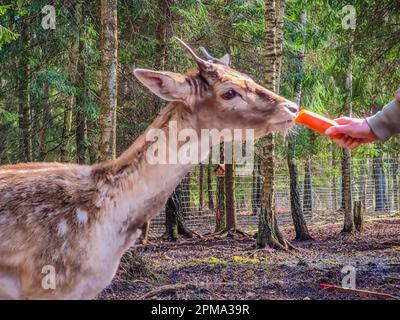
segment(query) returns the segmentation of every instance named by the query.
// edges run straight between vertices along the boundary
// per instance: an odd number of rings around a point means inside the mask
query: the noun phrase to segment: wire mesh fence
[[[341,162],[315,161],[310,162],[302,161],[297,162],[300,199],[306,220],[310,225],[315,224],[339,222],[343,219],[343,196]],[[399,211],[399,180],[398,175],[399,159],[381,155],[375,158],[367,159],[351,159],[351,183],[353,200],[362,201],[367,217],[391,216]],[[218,178],[215,173],[216,166],[203,164],[197,167],[185,177],[181,184],[183,190],[181,198],[181,206],[189,228],[199,233],[211,232],[215,229],[217,195],[217,184],[223,182],[223,177],[218,183]],[[235,174],[235,204],[238,228],[247,231],[256,230],[258,225],[258,214],[262,199],[262,188],[263,180],[259,166],[255,165],[255,168],[246,171],[240,170],[240,174]],[[292,224],[290,198],[290,179],[285,160],[281,160],[276,163],[275,184],[275,203],[278,221],[278,225],[285,226]],[[161,235],[165,229],[165,212],[161,211],[152,221],[150,227],[150,235]]]

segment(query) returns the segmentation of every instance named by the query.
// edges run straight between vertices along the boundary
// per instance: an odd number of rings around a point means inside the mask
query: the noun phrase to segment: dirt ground
[[[118,272],[111,285],[99,295],[98,299],[279,299],[371,299],[371,298],[348,293],[328,292],[320,288],[320,284],[330,284],[341,285],[344,274],[340,272],[344,266],[350,265],[356,268],[356,288],[386,293],[400,297],[400,217],[373,220],[366,223],[364,233],[347,236],[340,234],[341,224],[315,225],[310,227],[310,232],[315,241],[299,242],[291,242],[299,249],[294,251],[297,257],[288,252],[268,249],[254,252],[254,239],[238,236],[233,238],[221,237],[207,237],[169,242],[153,239],[151,244],[139,246],[124,256]],[[288,240],[292,240],[295,236],[291,227],[281,229]]]

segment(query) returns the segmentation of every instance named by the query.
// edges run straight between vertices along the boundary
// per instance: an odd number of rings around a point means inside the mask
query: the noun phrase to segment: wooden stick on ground
[[[157,288],[145,294],[138,298],[140,300],[145,300],[163,293],[168,292],[170,292],[169,293],[183,290],[192,289],[196,288],[196,286],[192,284],[188,283],[184,284],[179,284],[165,285]]]
[[[356,289],[344,288],[340,286],[328,284],[320,284],[320,288],[331,292],[336,291],[334,292],[339,292],[344,293],[353,294],[365,297],[369,297],[386,300],[387,299],[395,300],[399,300],[400,298],[389,294],[372,291]]]
[[[384,276],[384,279],[395,280],[400,281],[400,277],[390,276]]]

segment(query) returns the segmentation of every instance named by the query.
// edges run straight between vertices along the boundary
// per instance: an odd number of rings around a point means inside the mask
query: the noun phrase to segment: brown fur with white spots
[[[256,138],[268,132],[285,129],[291,125],[297,106],[258,85],[247,76],[228,67],[226,55],[221,61],[208,56],[208,60],[200,59],[184,44],[198,65],[199,71],[186,75],[137,69],[134,74],[145,85],[156,94],[170,102],[144,134],[135,141],[131,147],[115,160],[91,166],[85,166],[54,163],[35,163],[1,166],[0,171],[0,299],[91,299],[112,281],[123,253],[138,239],[140,226],[161,210],[171,192],[194,164],[149,164],[146,160],[145,153],[152,143],[145,140],[146,133],[153,128],[159,128],[168,134],[168,123],[173,120],[177,121],[178,129],[191,128],[200,134],[201,129],[246,128],[255,130]],[[55,269],[55,289],[45,289],[42,285],[43,277],[42,268],[49,265]]]

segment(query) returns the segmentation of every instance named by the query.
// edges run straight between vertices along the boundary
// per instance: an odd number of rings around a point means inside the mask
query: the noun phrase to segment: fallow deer
[[[190,163],[151,164],[146,159],[146,152],[155,142],[145,138],[150,129],[160,129],[168,135],[169,121],[176,121],[178,131],[189,127],[199,134],[202,129],[254,129],[256,139],[272,131],[280,131],[291,126],[298,109],[297,105],[257,84],[248,76],[229,67],[227,55],[219,60],[208,55],[206,59],[199,58],[182,40],[178,40],[197,63],[197,69],[185,75],[174,73],[135,69],[134,74],[140,82],[169,103],[151,125],[124,153],[114,160],[89,166],[85,165],[50,163],[34,163],[0,166],[0,299],[92,299],[110,283],[115,274],[122,255],[132,246],[139,235],[139,228],[161,210],[170,194],[185,175],[196,164]],[[43,286],[43,269],[46,265],[54,268],[54,286],[50,288]],[[202,153],[201,158],[205,159],[207,155]],[[185,142],[178,142],[178,147]],[[168,146],[164,152],[169,153]]]

